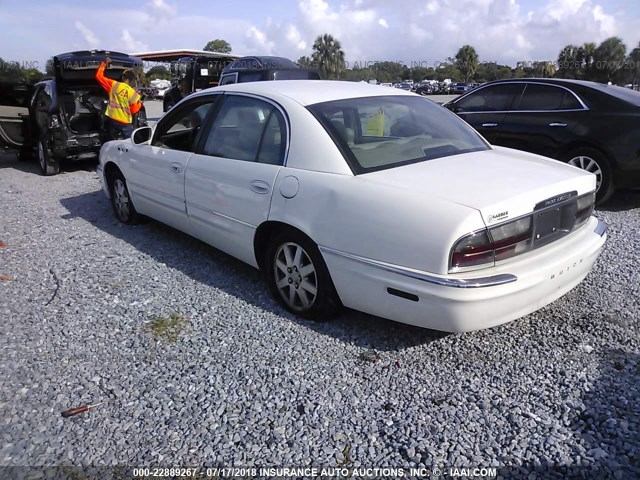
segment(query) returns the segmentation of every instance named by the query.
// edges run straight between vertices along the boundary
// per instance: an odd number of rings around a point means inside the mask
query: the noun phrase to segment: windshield
[[[365,173],[417,162],[475,151],[488,150],[489,146],[473,129],[455,115],[432,101],[416,96],[377,96],[341,100],[316,104],[308,107],[329,133],[345,156],[355,174]]]

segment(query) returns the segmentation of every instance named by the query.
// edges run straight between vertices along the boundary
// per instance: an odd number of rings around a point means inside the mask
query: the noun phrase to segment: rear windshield
[[[308,107],[332,137],[344,155],[352,170],[356,174],[365,173],[417,162],[476,151],[489,150],[489,146],[475,131],[459,118],[438,104],[418,96],[376,96],[341,100],[316,104]]]

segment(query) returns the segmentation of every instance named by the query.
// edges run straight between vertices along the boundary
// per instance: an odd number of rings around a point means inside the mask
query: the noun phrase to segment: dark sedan
[[[640,93],[624,88],[585,81],[558,79],[511,79],[488,83],[444,105],[464,119],[487,139],[490,143],[536,153],[560,160],[594,173],[597,178],[597,202],[604,202],[617,187],[640,187]]]

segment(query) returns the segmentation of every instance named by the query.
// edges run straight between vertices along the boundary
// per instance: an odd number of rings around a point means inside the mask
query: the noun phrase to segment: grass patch
[[[188,320],[178,312],[173,312],[168,317],[164,316],[155,316],[151,318],[147,328],[153,335],[157,337],[173,343],[176,342],[179,336],[186,326],[188,322]]]

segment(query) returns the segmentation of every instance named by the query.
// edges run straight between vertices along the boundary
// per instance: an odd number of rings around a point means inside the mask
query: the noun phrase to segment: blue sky
[[[246,0],[214,2],[202,0],[143,0],[118,3],[73,0],[32,2],[13,0],[0,0],[0,57],[6,61],[37,62],[41,65],[53,54],[80,49],[100,48],[130,52],[176,48],[202,48],[209,39],[222,38],[230,42],[234,53],[282,55],[294,59],[310,53],[314,38],[321,33],[330,33],[340,40],[350,64],[383,60],[430,65],[454,55],[460,45],[471,44],[477,49],[481,61],[495,61],[512,65],[519,61],[555,60],[561,47],[569,43],[599,42],[612,35],[621,36],[629,50],[640,43],[640,0],[431,0]]]

